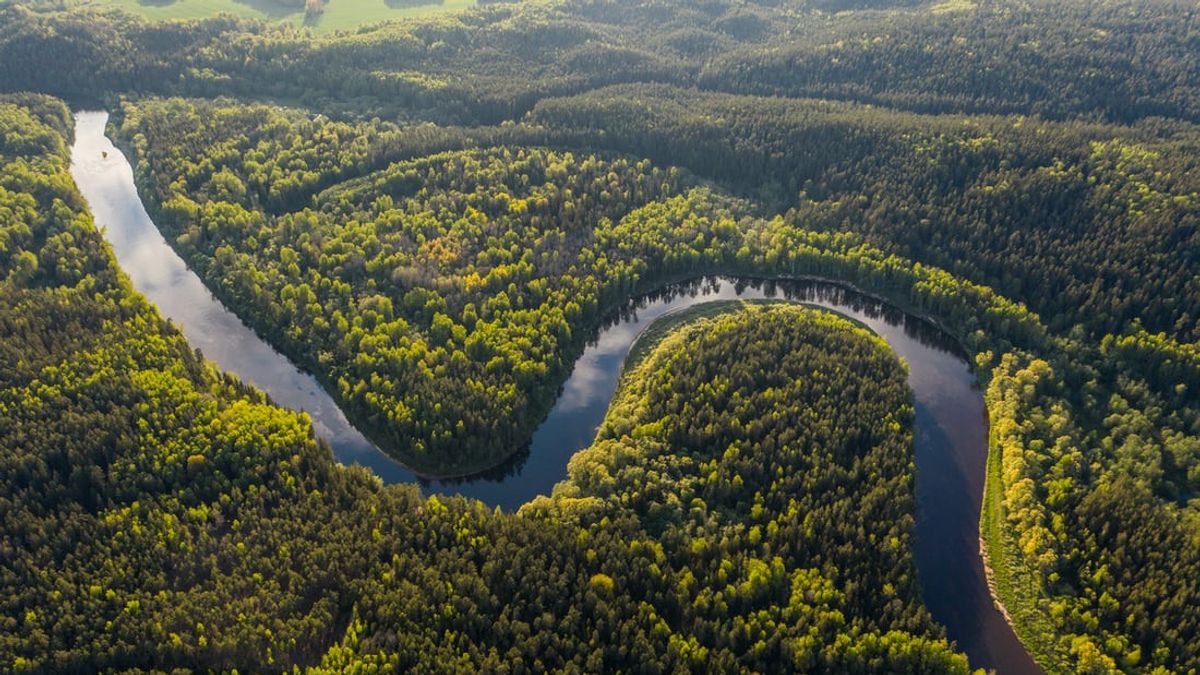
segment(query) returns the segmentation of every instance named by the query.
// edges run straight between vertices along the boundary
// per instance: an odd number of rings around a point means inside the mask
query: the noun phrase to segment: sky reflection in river
[[[568,458],[592,441],[615,390],[624,358],[639,333],[662,314],[703,302],[726,299],[782,298],[831,308],[861,322],[883,337],[909,366],[916,411],[917,519],[914,553],[927,605],[977,666],[994,667],[1005,673],[1037,672],[1029,658],[990,603],[977,550],[978,521],[987,449],[987,428],[982,398],[969,368],[947,337],[930,325],[871,298],[828,283],[804,281],[776,282],[709,279],[680,284],[631,302],[611,319],[581,356],[547,420],[537,429],[527,450],[502,467],[474,479],[420,482],[426,492],[460,493],[511,510],[538,494],[546,494],[565,476]],[[167,244],[141,204],[128,162],[104,135],[107,113],[77,113],[71,172],[132,284],[152,301],[207,358],[267,392],[280,405],[310,413],[316,433],[329,442],[339,462],[366,465],[387,483],[417,481],[412,473],[376,449],[353,426],[313,377],[299,370],[223,307]]]

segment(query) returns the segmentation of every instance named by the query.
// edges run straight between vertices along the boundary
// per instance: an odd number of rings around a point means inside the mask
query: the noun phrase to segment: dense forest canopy
[[[1195,126],[1147,120],[1131,126],[991,116],[925,115],[825,101],[704,94],[665,86],[607,87],[581,96],[541,101],[528,118],[528,125],[546,129],[547,138],[570,135],[597,138],[595,146],[649,157],[658,163],[682,166],[789,211],[786,218],[810,229],[859,232],[874,244],[941,267],[1025,301],[1055,327],[1067,330],[1079,323],[1101,334],[1120,330],[1134,319],[1155,332],[1164,331],[1193,342],[1200,339],[1200,282],[1195,273],[1200,253],[1200,163],[1200,137]]]
[[[919,112],[990,112],[1131,122],[1153,116],[1196,121],[1200,118],[1200,54],[1196,41],[1197,6],[1188,1],[1120,2],[982,0],[925,4],[876,2],[899,7],[888,13],[844,11],[841,2],[712,1],[699,3],[635,0],[571,0],[487,3],[466,12],[360,29],[352,34],[312,38],[306,31],[223,17],[197,22],[145,22],[118,12],[34,13],[20,3],[0,11],[0,80],[8,88],[96,96],[117,91],[270,97],[351,113],[396,112],[466,123],[493,123],[518,117],[540,99],[626,82],[667,82],[732,93],[819,97],[876,103]]]
[[[598,492],[584,483],[582,464],[567,496],[544,499],[521,514],[496,513],[462,499],[422,498],[412,486],[382,487],[363,470],[337,467],[305,416],[281,410],[200,359],[124,280],[92,224],[66,170],[70,116],[61,102],[22,96],[1,101],[4,237],[0,404],[4,487],[0,658],[6,670],[43,671],[190,667],[281,671],[299,663],[341,673],[355,663],[399,668],[492,670],[506,663],[590,671],[655,664],[665,670],[711,664],[760,670],[785,661],[814,670],[967,671],[918,601],[907,540],[912,516],[911,410],[900,364],[879,341],[844,321],[792,308],[737,310],[713,323],[729,340],[694,327],[645,361],[702,381],[736,377],[747,409],[709,400],[710,425],[695,428],[669,400],[630,418],[678,429],[658,440],[640,434],[637,443],[685,443],[697,461],[720,457],[739,421],[757,417],[760,431],[743,452],[771,457],[779,469],[730,463],[697,486],[690,515],[653,511],[653,525],[604,502],[612,490],[645,488],[630,475]],[[813,488],[802,505],[792,498],[760,502],[764,481],[785,471],[797,479],[843,484],[851,491],[838,497]],[[894,543],[879,549],[846,546],[863,533],[845,529],[850,508],[878,509],[858,516]],[[844,419],[839,437],[795,436],[791,417]],[[732,346],[760,365],[726,372]],[[752,510],[761,523],[749,532],[729,508]],[[668,484],[641,498],[655,504],[677,492]],[[636,386],[668,393],[659,376],[638,379]],[[766,395],[781,380],[794,383],[787,391]],[[655,461],[624,456],[626,468]],[[700,587],[711,601],[693,604]]]
[[[911,561],[911,413],[899,365],[876,340],[840,320],[791,307],[732,308],[679,329],[627,372],[596,444],[573,459],[567,482],[514,515],[377,483],[364,471],[337,467],[304,416],[285,411],[205,362],[123,279],[66,171],[72,117],[57,97],[110,108],[148,206],[173,246],[228,305],[320,381],[386,450],[427,473],[461,475],[497,464],[521,449],[603,316],[636,293],[700,274],[814,275],[852,284],[939,323],[973,357],[993,432],[982,530],[999,593],[1025,646],[1049,672],[1187,672],[1200,669],[1200,241],[1200,13],[1194,1],[1021,2],[571,0],[485,3],[468,11],[327,35],[235,18],[155,22],[67,2],[0,2],[0,92],[0,115],[0,447],[2,456],[0,667],[8,669],[376,667],[487,670],[510,664],[589,671],[653,663],[665,669],[965,670],[918,599]]]

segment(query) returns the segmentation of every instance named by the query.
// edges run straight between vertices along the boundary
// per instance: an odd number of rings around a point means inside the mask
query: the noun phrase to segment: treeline
[[[38,90],[81,100],[137,92],[201,96],[234,95],[292,101],[353,116],[415,116],[445,123],[490,124],[518,118],[540,100],[622,83],[656,82],[743,94],[810,96],[876,103],[919,112],[1014,113],[1127,122],[1159,116],[1200,122],[1200,65],[1194,45],[1198,9],[1183,0],[1117,3],[968,1],[926,4],[834,2],[718,2],[672,4],[618,0],[577,0],[561,3],[486,3],[464,12],[361,29],[352,35],[314,37],[301,29],[226,19],[151,24],[119,13],[82,8],[69,12],[40,13],[0,4],[0,90]],[[883,4],[889,11],[837,11]]]
[[[339,172],[328,167],[353,166],[371,145],[370,132],[357,135],[339,125],[301,119],[264,108],[220,108],[204,103],[146,101],[128,105],[122,132],[144,163],[140,170],[167,233],[204,279],[293,357],[311,367],[353,415],[405,461],[424,471],[446,475],[469,473],[498,464],[518,449],[548,410],[572,362],[604,315],[640,283],[723,257],[732,224],[718,228],[703,213],[723,210],[706,192],[684,193],[683,177],[645,162],[526,148],[498,148],[447,153],[403,162],[324,190],[295,212],[272,215],[262,205],[275,203],[275,189],[297,176],[318,183]],[[621,226],[627,214],[653,203],[693,220],[686,227]],[[647,259],[674,259],[671,264],[650,266]]]
[[[804,329],[809,358],[782,371],[757,369],[740,390],[762,412],[763,433],[781,439],[792,432],[765,413],[775,404],[804,409],[760,387],[836,358],[839,390],[855,385],[872,401],[871,415],[845,421],[868,426],[841,450],[888,457],[877,466],[899,490],[878,496],[895,524],[863,523],[895,533],[900,547],[797,548],[784,519],[763,534],[714,528],[711,545],[695,553],[668,549],[622,518],[583,525],[537,513],[503,514],[463,499],[422,498],[411,486],[383,488],[363,471],[334,466],[329,448],[314,440],[308,417],[273,407],[260,393],[213,369],[128,285],[105,246],[67,172],[69,117],[63,104],[39,96],[0,100],[0,263],[0,561],[0,669],[15,672],[202,669],[271,672],[316,665],[338,671],[379,662],[424,671],[487,671],[520,666],[558,670],[703,670],[713,663],[754,670],[768,669],[783,655],[811,671],[966,672],[965,660],[952,652],[912,595],[912,574],[905,547],[911,516],[906,395],[896,360],[866,338],[829,319]],[[726,598],[702,608],[703,634],[680,611],[691,602],[695,573]],[[721,497],[729,504],[750,504],[756,484],[730,475]],[[834,570],[866,574],[894,601],[858,591]],[[693,430],[722,444],[737,420],[725,414],[720,428]],[[751,351],[776,318],[763,315],[744,338]],[[723,548],[748,552],[737,567],[712,567]],[[810,530],[810,537],[858,537],[841,521],[835,533]],[[692,363],[698,377],[719,378],[719,364]],[[859,499],[830,500],[831,516],[858,505]],[[874,370],[856,371],[859,355],[873,356]],[[788,395],[822,397],[819,389],[791,388]],[[874,412],[895,416],[896,425],[879,426]],[[776,623],[762,623],[759,610],[771,612]],[[872,380],[884,376],[891,386],[881,391]],[[774,364],[766,350],[756,361]]]
[[[511,146],[446,153],[401,162],[327,188],[293,213],[271,214],[245,180],[244,156],[265,176],[275,171],[269,157],[257,158],[258,133],[227,135],[203,123],[230,114],[206,102],[146,101],[130,107],[122,133],[138,151],[151,192],[185,255],[247,316],[320,373],[342,373],[329,385],[353,413],[395,437],[402,458],[461,468],[460,457],[504,457],[526,433],[519,425],[541,416],[577,347],[608,308],[669,278],[721,271],[758,275],[815,275],[848,281],[941,322],[973,354],[984,382],[1016,382],[1017,397],[989,399],[989,411],[1007,470],[995,473],[999,530],[992,548],[999,574],[1025,575],[1027,597],[1006,596],[1024,626],[1046,625],[1046,631],[1022,632],[1042,661],[1064,671],[1092,661],[1171,667],[1189,663],[1199,604],[1174,601],[1175,587],[1154,581],[1151,565],[1127,568],[1140,602],[1159,604],[1162,630],[1136,631],[1096,609],[1094,565],[1111,551],[1061,516],[1086,504],[1120,505],[1088,497],[1114,483],[1127,496],[1156,495],[1139,503],[1179,527],[1176,542],[1194,539],[1198,420],[1192,347],[1165,335],[1147,333],[1136,321],[1100,340],[1105,325],[1072,312],[1049,329],[1036,314],[989,289],[868,244],[853,232],[808,230],[804,208],[769,220],[753,217],[756,206],[688,185],[686,175],[643,162]],[[1040,156],[999,120],[953,120],[920,131],[922,119],[881,118],[881,137],[892,139],[883,155],[849,144],[861,172],[811,169],[830,193],[809,201],[833,210],[859,182],[874,176],[892,185],[920,185],[930,203],[947,203],[942,223],[949,228],[950,203],[989,193],[970,173],[1012,171],[1002,159],[1027,157],[1027,184],[1042,175],[1077,171],[1051,158],[1086,148],[1087,186],[1101,185],[1096,196],[1132,195],[1172,207],[1186,225],[1188,195],[1173,180],[1190,180],[1189,160],[1179,155],[1179,172],[1141,170],[1158,140],[1132,132],[1107,141],[1089,140],[1110,127],[1062,127],[1063,137]],[[307,148],[324,124],[276,112],[269,133],[296,136],[277,147]],[[1128,263],[1186,276],[1195,268],[1188,256],[1164,252]],[[173,151],[175,134],[197,133],[218,150],[219,163]],[[517,416],[497,422],[457,406],[482,381],[481,410],[511,403]],[[1085,273],[1087,256],[1076,261],[1063,233],[1064,265],[1103,290],[1106,268]],[[1190,552],[1160,548],[1173,578],[1188,578]],[[957,183],[937,172],[944,165],[978,182],[964,197],[941,196]],[[418,440],[434,449],[436,424],[456,438],[423,455],[410,450]],[[558,143],[587,134],[517,125]],[[837,124],[853,129],[852,109],[821,103]],[[894,215],[924,207],[904,194],[895,198]],[[1143,217],[1126,202],[1113,222]],[[480,141],[475,132],[447,130],[445,138]],[[1028,370],[1044,385],[1030,389],[1017,374]],[[1169,198],[1154,194],[1153,185],[1175,185]],[[898,189],[871,193],[886,205]],[[957,246],[987,249],[958,234]],[[1124,283],[1154,285],[1130,273]],[[1122,250],[1115,234],[1098,239]],[[1021,225],[1015,205],[1007,222]],[[532,393],[506,400],[506,391]],[[1029,290],[1031,303],[1048,302]],[[1166,144],[1161,157],[1180,151]],[[392,391],[391,377],[406,385]]]
[[[580,527],[572,546],[582,558],[604,561],[562,613],[522,617],[519,608],[504,608],[499,625],[559,626],[564,634],[588,634],[589,619],[602,626],[626,593],[643,599],[637,614],[651,632],[630,634],[608,648],[632,656],[648,648],[661,650],[653,660],[616,662],[627,666],[687,670],[837,672],[967,672],[966,661],[952,653],[920,603],[910,551],[913,510],[912,410],[903,368],[882,342],[844,320],[798,308],[729,308],[731,314],[689,325],[665,341],[640,367],[627,373],[597,444],[572,459],[570,480],[522,509],[520,516],[549,528]],[[321,664],[333,672],[360,661],[374,667],[425,670],[461,638],[457,629],[439,639],[446,621],[435,598],[420,606],[395,591],[413,572],[394,562],[385,573],[390,580],[359,606],[359,617],[343,644]],[[388,653],[389,630],[412,622],[428,628],[433,655],[425,659]],[[523,644],[495,646],[525,654],[534,668],[552,665],[543,659],[571,649],[535,630]],[[558,597],[564,590],[550,579],[545,587],[525,591]],[[609,670],[614,662],[597,659],[580,664],[588,671]],[[505,564],[521,569],[529,564],[528,552],[516,552]],[[477,603],[490,605],[491,583],[477,590]],[[564,560],[549,569],[578,574],[576,564]],[[475,651],[463,641],[461,648],[474,665]],[[626,556],[608,556],[609,546],[631,552]],[[474,535],[468,520],[460,537]],[[434,510],[429,515],[436,523],[445,517]]]
[[[1200,573],[1197,465],[1200,461],[1200,408],[1187,376],[1191,349],[1160,336],[1105,338],[1099,346],[1079,334],[1061,335],[1047,331],[1037,316],[984,288],[964,282],[943,271],[862,246],[849,235],[825,235],[793,229],[778,219],[759,222],[746,232],[733,269],[755,274],[811,274],[849,281],[937,319],[976,356],[977,373],[988,388],[987,402],[995,465],[990,471],[984,530],[1001,594],[1023,641],[1042,665],[1052,672],[1152,672],[1160,668],[1186,671],[1200,666],[1195,648],[1200,630],[1200,590],[1188,581]],[[1160,538],[1148,533],[1161,527]]]
[[[126,91],[300,99],[345,122],[222,104],[140,102],[129,108],[123,135],[143,163],[139,179],[177,245],[226,301],[318,374],[354,415],[409,456],[454,471],[491,463],[519,445],[603,311],[669,277],[726,271],[765,275],[818,275],[849,281],[939,321],[975,355],[997,444],[990,489],[997,518],[984,524],[1002,595],[1036,657],[1054,671],[1199,669],[1200,599],[1196,598],[1200,445],[1196,348],[1195,8],[1177,3],[952,3],[908,13],[815,15],[793,5],[707,3],[676,12],[659,2],[583,2],[549,6],[506,5],[326,39],[229,19],[152,25],[113,14],[0,12],[0,89],[36,88],[89,99]],[[469,654],[470,668],[518,658],[522,642],[558,664],[617,666],[664,649],[658,619],[624,594],[595,642],[635,646],[611,652],[560,636],[537,609],[561,598],[582,607],[600,563],[562,565],[528,592],[517,569],[489,567],[473,551],[487,542],[505,560],[535,561],[546,539],[568,541],[578,532],[512,523],[452,501],[438,529],[354,513],[350,530],[321,505],[343,493],[286,470],[316,503],[277,511],[273,466],[255,457],[322,456],[300,422],[200,367],[179,341],[156,351],[140,344],[162,328],[121,291],[102,307],[89,304],[104,274],[121,286],[105,254],[88,254],[81,204],[64,173],[62,106],[28,97],[7,117],[1,248],[11,339],[2,353],[22,390],[3,406],[13,456],[19,498],[5,527],[36,521],[4,557],[10,598],[0,634],[42,669],[194,664],[257,669],[313,662],[335,634],[352,656],[397,644],[417,668],[421,654]],[[122,543],[114,534],[152,521],[147,497],[94,545],[72,553],[99,525],[83,516],[142,485],[176,487],[194,454],[201,485],[259,481],[249,511],[224,510],[217,526],[176,509],[157,534],[208,532],[203,565],[162,601],[182,555],[157,539]],[[281,536],[345,542],[366,559],[333,548],[302,564],[318,591],[259,558],[234,568],[232,522],[269,522],[255,510],[313,522],[271,525]],[[737,92],[835,97],[927,112],[1013,112],[1136,123],[1128,128],[1010,118],[918,116],[846,104],[770,100]],[[379,578],[390,617],[421,616],[394,636],[344,602],[347,578]],[[367,535],[412,532],[392,578],[347,572],[336,560],[382,560],[393,553],[359,543]],[[114,443],[146,414],[171,449],[110,460]],[[79,375],[114,324],[142,326],[113,368]],[[469,130],[358,121],[376,114],[476,124],[519,118],[533,108],[528,122]],[[652,547],[629,553],[609,540],[613,569],[665,569]],[[692,186],[677,164],[767,202],[759,207]],[[153,596],[122,596],[132,583],[119,570],[165,570]],[[435,507],[401,491],[382,493],[421,524]],[[95,600],[78,566],[113,559]],[[450,618],[427,613],[448,606],[477,620],[442,643]],[[685,86],[616,88],[564,99],[607,83],[653,81]],[[284,538],[246,542],[258,556],[277,556]],[[125,616],[128,599],[155,610],[156,624]],[[195,450],[210,446],[237,450],[226,464]],[[234,404],[276,421],[242,424]],[[103,390],[142,370],[130,393]],[[42,488],[58,512],[35,517]],[[188,387],[222,414],[201,415]],[[71,438],[46,435],[81,418]],[[793,209],[783,218],[757,218],[777,205]],[[245,603],[244,619],[214,608]],[[155,371],[182,373],[159,387]],[[161,644],[152,657],[130,645]],[[499,622],[502,606],[524,608]]]
[[[792,31],[759,45],[738,46],[710,60],[696,77],[702,88],[736,93],[849,100],[926,113],[1024,114],[1056,119],[1080,117],[1126,123],[1149,117],[1171,117],[1194,121],[1200,120],[1200,56],[1193,41],[1200,17],[1196,4],[1181,0],[1128,3],[1057,2],[1048,0],[1018,3],[999,0],[933,2],[916,11],[853,14],[827,22],[803,21]]]
[[[946,269],[1029,303],[1057,330],[1067,331],[1079,324],[1094,336],[1144,329],[1187,342],[1200,338],[1200,289],[1192,273],[1200,247],[1199,137],[1192,126],[1148,122],[1130,127],[979,117],[930,117],[835,103],[707,94],[666,87],[631,86],[541,103],[522,124],[475,128],[337,122],[274,109],[176,101],[148,105],[156,114],[139,116],[127,126],[132,133],[165,140],[166,150],[139,143],[138,150],[162,167],[143,176],[163,195],[172,187],[187,192],[201,189],[207,176],[204,162],[186,163],[203,156],[216,161],[248,152],[231,195],[247,190],[245,203],[274,214],[313,206],[313,195],[343,179],[387,167],[390,162],[454,149],[513,144],[623,153],[685,168],[725,184],[763,204],[761,211],[789,208],[788,219],[807,229],[857,232],[875,246]]]
[[[693,634],[702,635],[716,628],[717,607],[745,602],[782,602],[788,585],[754,599],[740,596],[745,588],[725,578],[740,569],[779,567],[784,579],[818,573],[833,587],[862,629],[876,630],[890,622],[905,622],[909,630],[935,635],[927,613],[922,610],[911,553],[913,514],[912,406],[903,368],[883,340],[846,320],[824,312],[785,304],[751,305],[732,303],[686,324],[664,338],[637,366],[627,370],[594,445],[571,460],[568,480],[558,486],[552,499],[534,501],[524,511],[562,512],[562,517],[591,523],[624,518],[663,546],[667,559],[691,572],[691,602],[677,610],[691,619]],[[809,663],[792,660],[795,670],[808,670]]]
[[[1093,379],[1075,384],[1071,371],[1083,364],[1062,359],[1051,362],[1016,351],[999,360],[986,394],[994,438],[994,461],[985,506],[999,507],[994,521],[984,521],[993,565],[1021,637],[1053,671],[1151,672],[1160,667],[1184,673],[1200,664],[1195,640],[1200,631],[1200,590],[1189,580],[1200,568],[1195,495],[1195,468],[1200,460],[1196,407],[1154,394],[1126,370],[1112,384]]]
[[[215,668],[293,663],[313,658],[349,612],[348,583],[370,560],[367,502],[352,496],[373,494],[373,483],[363,472],[334,470],[328,449],[314,442],[307,418],[270,406],[261,394],[217,373],[127,284],[92,222],[68,172],[69,112],[61,102],[34,97],[0,100],[0,390],[0,561],[0,669],[8,671],[79,671],[206,664]]]
[[[1147,329],[1190,342],[1200,340],[1200,288],[1194,271],[1200,266],[1200,135],[1195,127],[1150,120],[1131,127],[990,117],[927,116],[832,102],[710,94],[663,86],[611,87],[580,96],[540,102],[525,122],[542,130],[547,142],[586,137],[588,146],[648,157],[660,164],[684,167],[789,212],[787,219],[807,229],[858,232],[874,245],[943,268],[1030,304],[1056,329],[1066,331],[1080,323],[1097,335],[1125,331],[1135,319]]]

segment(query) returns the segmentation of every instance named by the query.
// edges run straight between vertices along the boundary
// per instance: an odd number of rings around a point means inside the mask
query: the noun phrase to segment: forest
[[[493,669],[518,660],[539,668],[589,670],[655,665],[662,670],[716,663],[732,669],[763,669],[784,659],[806,669],[840,672],[857,668],[935,672],[967,670],[918,601],[906,542],[912,514],[911,410],[900,364],[879,341],[845,321],[790,308],[738,310],[713,322],[720,334],[692,326],[646,361],[654,375],[631,380],[665,398],[627,420],[671,430],[659,438],[636,433],[636,452],[687,444],[694,468],[712,464],[714,472],[652,487],[629,474],[600,487],[589,478],[605,460],[607,444],[635,439],[614,428],[574,466],[571,484],[517,514],[494,512],[460,498],[421,497],[413,486],[381,487],[365,470],[336,466],[305,415],[286,412],[202,360],[127,283],[95,230],[65,170],[70,117],[63,104],[48,98],[10,97],[1,104],[5,206],[4,379],[0,388],[0,429],[4,442],[3,638],[0,651],[6,670],[44,671],[190,667],[284,670],[298,664],[341,673],[352,667]],[[661,379],[673,373],[701,384],[726,377],[721,349],[757,356],[736,373],[740,405],[724,396],[700,403],[712,421],[694,427]],[[805,499],[762,499],[763,482],[785,472],[799,479],[849,488],[838,500],[812,488]],[[665,507],[680,491],[694,493],[688,514],[652,508],[646,521],[610,500],[620,490],[638,491],[640,500]],[[851,544],[864,533],[845,529],[847,509],[868,508],[888,548],[857,549]],[[744,451],[748,459],[774,447],[776,467],[714,460],[737,451],[737,427],[753,419],[757,430]],[[837,437],[794,438],[792,418],[836,416],[846,422]],[[651,470],[655,455],[621,459],[627,471]],[[760,524],[747,531],[743,517],[753,511]]]
[[[383,450],[426,476],[464,476],[501,464],[522,450],[599,325],[632,296],[704,274],[823,278],[854,286],[937,324],[969,354],[986,403],[991,442],[980,532],[999,596],[1024,646],[1046,672],[1192,672],[1200,666],[1200,233],[1200,9],[1188,1],[1014,2],[568,0],[482,3],[475,9],[327,34],[228,16],[162,23],[66,3],[0,2],[0,183],[0,451],[2,455],[0,670],[45,671],[115,669],[533,670],[966,671],[969,663],[922,604],[913,566],[913,410],[901,362],[874,336],[838,317],[792,306],[735,306],[683,322],[627,368],[595,443],[575,456],[556,491],[508,514],[460,497],[424,496],[413,486],[383,486],[365,469],[339,467],[305,414],[286,410],[206,361],[124,278],[68,172],[73,106],[109,109],[114,139],[133,162],[141,195],[168,241],[222,301],[320,383]]]

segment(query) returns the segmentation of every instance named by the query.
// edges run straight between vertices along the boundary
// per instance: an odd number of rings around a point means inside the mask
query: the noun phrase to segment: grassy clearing
[[[1037,663],[1049,673],[1072,672],[1070,658],[1057,638],[1058,631],[1050,622],[1042,605],[1044,601],[1036,590],[1040,583],[1033,572],[1021,564],[1016,543],[1006,525],[1002,500],[1004,492],[1000,451],[996,444],[994,436],[990,434],[985,487],[979,532],[987,550],[986,563],[990,569],[994,593],[1002,602],[1018,637]]]
[[[448,0],[424,2],[420,0],[328,0],[324,13],[314,21],[306,23],[303,8],[285,7],[273,0],[85,0],[78,4],[96,7],[119,8],[152,20],[191,19],[211,17],[223,12],[244,17],[309,26],[314,32],[323,33],[341,30],[352,30],[364,25],[390,20],[425,16],[438,13],[466,9],[475,5],[475,0]]]
[[[934,14],[941,14],[951,12],[966,11],[976,9],[976,4],[970,0],[946,0],[932,5],[928,9]]]

